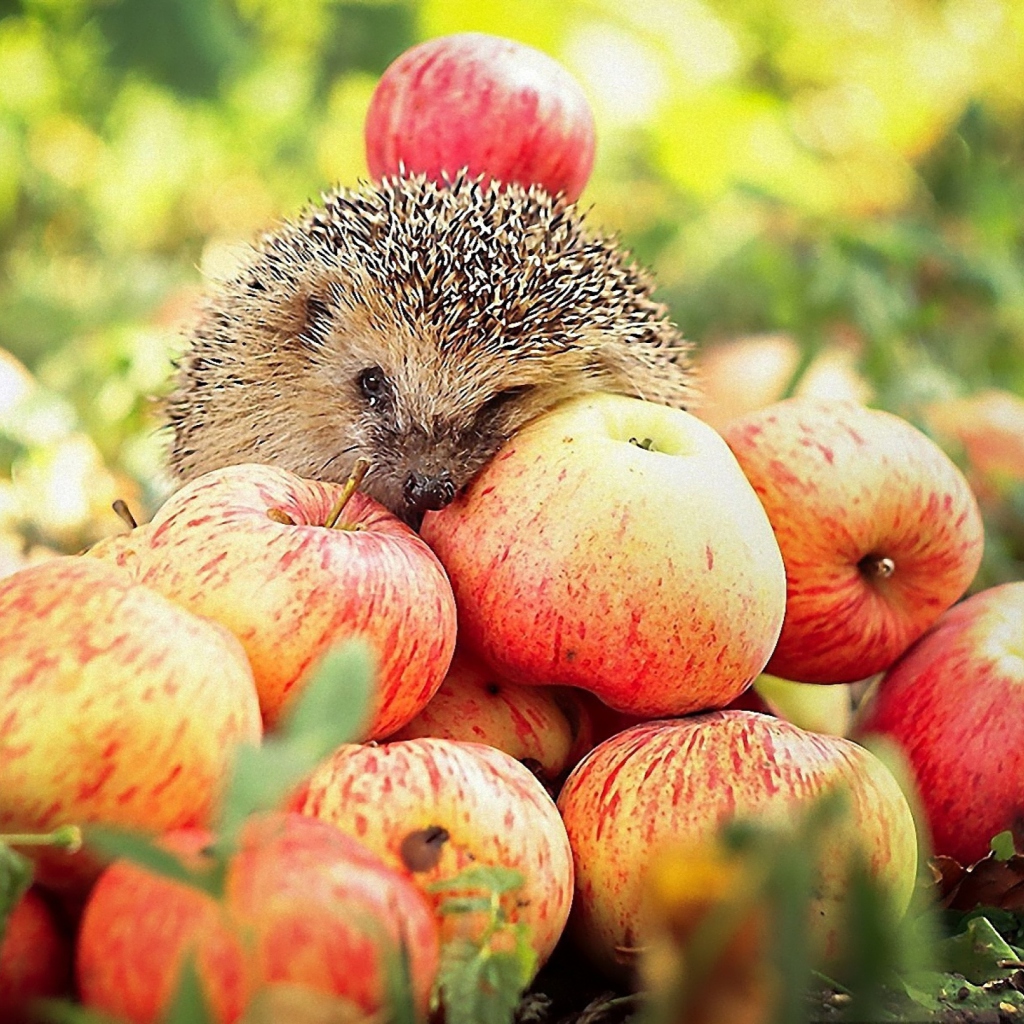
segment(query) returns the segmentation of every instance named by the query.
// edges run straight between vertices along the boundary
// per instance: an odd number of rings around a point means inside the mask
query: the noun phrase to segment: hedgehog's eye
[[[390,394],[390,383],[381,366],[372,366],[364,369],[357,375],[356,381],[361,393],[371,408],[379,408],[388,398]]]

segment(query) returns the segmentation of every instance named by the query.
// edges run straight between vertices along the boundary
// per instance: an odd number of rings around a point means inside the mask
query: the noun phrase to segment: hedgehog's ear
[[[689,345],[673,332],[668,341],[658,336],[629,340],[627,344],[621,339],[607,339],[595,348],[595,357],[600,368],[594,376],[605,376],[609,390],[661,404],[682,408],[692,403],[695,396],[692,374],[687,368]]]
[[[330,330],[331,322],[331,310],[327,300],[317,293],[310,293],[305,296],[302,307],[302,324],[297,334],[300,343],[309,348],[319,349]]]

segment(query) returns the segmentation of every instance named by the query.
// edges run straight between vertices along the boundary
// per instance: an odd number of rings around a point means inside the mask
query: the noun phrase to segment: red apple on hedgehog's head
[[[468,32],[431,39],[405,52],[384,72],[371,100],[365,126],[367,161],[373,178],[404,173],[424,173],[433,181],[454,178],[463,168],[475,177],[542,187],[575,202],[588,180],[594,157],[594,120],[588,103],[578,84],[558,62],[538,50],[512,40],[485,34]]]

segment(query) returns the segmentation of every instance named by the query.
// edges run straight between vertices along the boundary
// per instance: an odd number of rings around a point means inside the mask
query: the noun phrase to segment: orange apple
[[[964,593],[979,567],[985,537],[977,503],[962,473],[942,450],[923,433],[896,415],[850,403],[791,398],[729,423],[724,430],[725,437],[762,502],[781,548],[787,579],[786,617],[767,671],[793,681],[825,683],[858,681],[886,668],[947,608]]]
[[[253,677],[241,645],[225,628],[190,613],[134,579],[124,569],[92,559],[61,555],[0,581],[0,832],[47,831],[64,824],[100,823],[153,832],[208,823],[239,743],[259,743],[262,731]],[[95,877],[99,867],[89,855],[34,851],[39,879],[50,886],[79,891]]]
[[[391,733],[413,718],[433,696],[447,671],[455,643],[455,604],[443,568],[422,539],[388,510],[363,494],[355,493],[344,509],[341,529],[323,526],[343,488],[338,484],[309,481],[272,466],[249,464],[216,470],[187,484],[161,507],[150,523],[89,552],[132,568],[138,579],[193,612],[223,624],[239,638],[252,665],[265,722],[269,729],[280,723],[288,703],[320,657],[334,644],[357,635],[366,638],[377,655],[377,711],[365,730],[367,738]]]
[[[291,801],[291,808],[327,821],[366,844],[388,865],[407,874],[427,895],[437,910],[445,896],[426,891],[432,883],[450,879],[469,866],[499,866],[520,871],[524,886],[501,897],[510,921],[529,924],[530,940],[542,963],[551,953],[565,925],[573,892],[572,860],[564,828],[553,801],[531,772],[508,754],[486,745],[432,738],[423,738],[367,746],[345,745],[316,770]],[[462,922],[451,916],[440,916],[442,943],[462,933]]]
[[[720,435],[695,417],[673,408],[611,394],[593,394],[564,404],[537,418],[516,434],[452,504],[425,517],[421,531],[449,572],[458,605],[460,640],[500,674],[521,684],[565,684],[590,691],[614,709],[644,716],[677,715],[730,702],[761,671],[775,644],[784,611],[785,579],[778,547],[763,508]]]
[[[216,1024],[238,1021],[246,1008],[294,986],[334,998],[350,1012],[337,1018],[352,1022],[380,1020],[386,1013],[386,958],[398,958],[401,941],[409,954],[412,994],[418,1011],[425,1015],[438,962],[438,933],[431,911],[417,889],[354,840],[326,824],[300,815],[272,815],[247,822],[240,847],[229,862],[223,901],[127,861],[117,861],[102,874],[86,904],[77,945],[76,971],[83,1004],[134,1024],[151,1024],[163,1020],[186,957],[192,955]],[[196,860],[212,837],[196,829],[167,835],[167,848]]]
[[[655,721],[634,726],[599,745],[571,774],[557,800],[573,850],[576,878],[573,931],[598,964],[611,973],[622,972],[617,950],[643,945],[642,912],[644,880],[660,849],[671,846],[713,850],[721,826],[740,817],[779,823],[790,821],[815,799],[837,785],[848,790],[850,813],[834,827],[820,861],[821,879],[813,905],[812,929],[823,960],[838,952],[847,892],[846,858],[856,846],[863,850],[873,876],[888,890],[895,913],[905,912],[915,883],[917,852],[914,822],[906,800],[892,775],[875,756],[849,740],[805,732],[782,720],[753,712],[721,710],[684,719]]]

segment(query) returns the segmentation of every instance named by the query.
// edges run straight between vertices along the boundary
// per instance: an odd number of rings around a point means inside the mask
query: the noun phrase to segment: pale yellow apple
[[[454,503],[425,517],[421,532],[449,572],[458,608],[460,641],[502,675],[518,683],[570,685],[589,690],[614,709],[646,716],[675,715],[727,704],[758,675],[772,652],[781,627],[785,603],[785,576],[779,549],[764,509],[720,434],[694,416],[679,410],[611,394],[595,394],[566,403],[533,421],[511,439]]]
[[[829,686],[796,682],[763,672],[754,683],[754,689],[763,700],[771,712],[799,727],[808,731],[838,736],[845,736],[852,725],[853,711],[852,684],[836,684]]]

